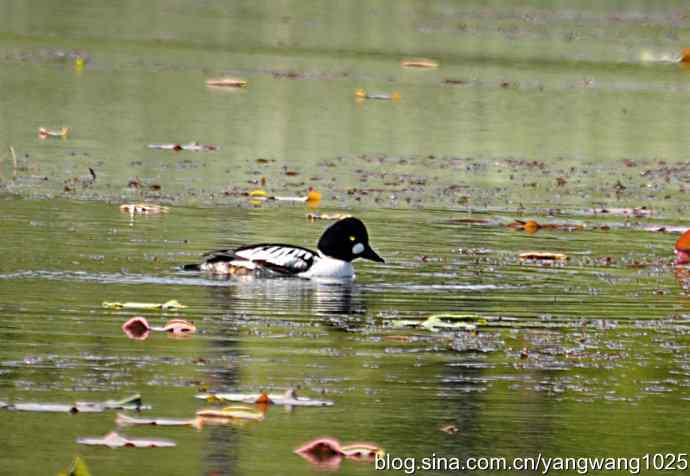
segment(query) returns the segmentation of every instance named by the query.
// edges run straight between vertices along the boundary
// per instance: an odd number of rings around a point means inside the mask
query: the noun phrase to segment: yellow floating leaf
[[[201,417],[210,418],[235,419],[239,419],[260,421],[264,419],[264,414],[255,408],[242,405],[223,407],[222,409],[204,409],[197,411],[196,415]]]
[[[557,261],[565,261],[570,258],[566,255],[561,253],[543,252],[527,252],[519,254],[519,258],[521,261],[532,260]]]
[[[433,59],[423,58],[409,58],[401,60],[401,65],[403,68],[418,69],[435,69],[439,67],[439,63]]]
[[[206,81],[207,86],[216,87],[223,87],[242,88],[247,86],[247,81],[242,79],[236,78],[231,78],[226,78],[210,79]]]
[[[181,304],[176,300],[171,300],[163,304],[157,303],[128,302],[120,303],[122,302],[103,302],[102,305],[104,308],[117,309],[126,309],[149,310],[160,310],[181,309],[189,307]]]
[[[268,195],[269,194],[265,191],[260,189],[258,189],[250,192],[249,191],[249,196],[252,197],[267,197]]]
[[[321,193],[315,190],[310,190],[307,195],[307,202],[317,202],[321,200]]]

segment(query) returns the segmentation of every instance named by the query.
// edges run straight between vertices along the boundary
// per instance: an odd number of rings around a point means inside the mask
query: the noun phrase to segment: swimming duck
[[[680,265],[690,264],[690,230],[688,230],[675,242],[675,250],[676,258],[673,264]]]
[[[202,271],[223,275],[239,275],[266,272],[270,275],[295,276],[302,278],[354,278],[353,261],[359,258],[380,262],[385,262],[370,246],[367,229],[360,219],[349,217],[340,220],[328,227],[319,239],[316,252],[306,248],[290,245],[265,243],[245,246],[232,250],[215,250],[204,254],[202,263],[183,266],[183,270]]]

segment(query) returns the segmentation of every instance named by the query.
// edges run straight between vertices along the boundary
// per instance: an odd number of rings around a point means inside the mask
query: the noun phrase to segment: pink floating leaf
[[[127,336],[131,339],[140,340],[144,340],[148,338],[150,333],[151,328],[147,321],[144,317],[138,316],[130,319],[123,324],[122,329]]]

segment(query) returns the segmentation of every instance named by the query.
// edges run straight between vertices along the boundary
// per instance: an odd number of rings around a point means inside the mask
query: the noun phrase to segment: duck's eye
[[[356,237],[351,235],[352,236],[349,236],[350,241],[353,241],[353,243],[356,239]]]

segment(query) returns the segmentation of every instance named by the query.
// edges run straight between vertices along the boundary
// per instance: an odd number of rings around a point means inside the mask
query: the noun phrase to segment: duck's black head
[[[322,235],[318,243],[318,248],[324,255],[345,261],[350,262],[358,258],[362,258],[380,262],[385,262],[370,246],[367,230],[363,223],[357,218],[350,217],[341,220],[333,224],[326,229]]]

